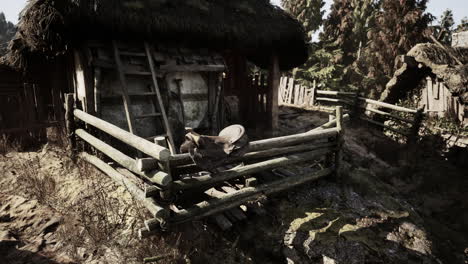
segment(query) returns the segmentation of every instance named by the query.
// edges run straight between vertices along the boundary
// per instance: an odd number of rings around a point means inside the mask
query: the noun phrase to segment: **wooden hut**
[[[419,98],[419,107],[424,107],[424,111],[431,116],[446,117],[450,117],[464,125],[468,124],[468,48],[455,48],[445,47],[435,44],[418,44],[412,49],[401,60],[401,67],[387,85],[386,91],[382,95],[381,100],[390,103],[395,103],[404,98],[411,92]]]
[[[142,237],[167,226],[217,215],[227,210],[243,214],[239,206],[260,196],[279,192],[335,173],[339,178],[343,139],[343,112],[339,106],[336,110],[336,118],[316,129],[303,133],[251,141],[246,139],[242,126],[230,126],[237,129],[234,136],[204,137],[209,142],[223,143],[207,150],[216,149],[216,167],[206,168],[192,152],[182,154],[177,152],[188,126],[201,133],[214,135],[229,124],[225,115],[239,108],[240,123],[258,126],[264,122],[268,131],[273,132],[278,122],[278,92],[281,70],[287,70],[306,62],[307,49],[303,27],[283,10],[270,4],[268,0],[64,0],[31,0],[22,14],[16,36],[5,59],[12,66],[25,70],[27,75],[45,76],[37,79],[62,92],[66,108],[65,118],[72,148],[83,150],[78,156],[94,165],[126,189],[151,212],[153,218],[145,222],[145,228],[140,230]],[[300,163],[315,167],[293,176],[279,179],[267,171]],[[254,64],[268,74],[267,78],[249,76]],[[84,148],[74,147],[78,137],[84,144]],[[252,176],[257,173],[265,180],[257,182]],[[89,155],[90,146],[101,155]],[[215,191],[213,187],[237,187]]]
[[[229,105],[226,101],[234,96],[242,123],[247,125],[254,117],[264,122],[270,131],[275,129],[277,122],[277,92],[280,72],[302,64],[308,58],[304,32],[300,24],[281,9],[270,4],[268,0],[248,0],[234,1],[212,0],[135,1],[123,0],[88,0],[72,1],[32,0],[22,13],[16,36],[6,57],[9,64],[32,74],[44,73],[52,81],[47,84],[51,88],[74,94],[80,108],[139,136],[150,139],[162,135],[167,135],[171,145],[177,148],[183,138],[185,127],[191,127],[203,133],[215,133],[226,124],[225,108]],[[252,100],[257,94],[252,88],[249,79],[249,63],[269,71],[267,96],[261,103],[265,104],[266,113],[260,118],[251,112],[258,100]]]

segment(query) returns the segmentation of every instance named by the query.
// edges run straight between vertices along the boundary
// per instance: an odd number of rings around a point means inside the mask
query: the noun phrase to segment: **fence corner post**
[[[338,182],[342,181],[343,150],[344,142],[344,134],[345,130],[344,128],[343,111],[343,107],[341,106],[337,106],[336,109],[336,127],[338,131],[337,140],[337,150],[335,156],[335,162],[336,178]]]
[[[69,93],[65,95],[65,107],[66,113],[65,117],[67,136],[68,140],[71,150],[72,155],[74,155],[76,150],[75,126],[74,115],[74,94]]]
[[[415,113],[414,121],[411,128],[410,134],[408,140],[408,144],[410,144],[411,145],[416,143],[419,135],[419,131],[421,127],[424,116],[424,110],[425,106],[422,106],[424,107],[418,109],[416,115]]]

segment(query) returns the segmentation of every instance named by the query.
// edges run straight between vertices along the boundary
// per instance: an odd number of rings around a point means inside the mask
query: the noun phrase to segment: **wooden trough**
[[[151,214],[152,218],[145,222],[145,227],[140,230],[140,236],[145,237],[157,231],[170,226],[211,216],[219,223],[228,221],[220,213],[228,211],[230,217],[240,219],[246,218],[238,207],[262,196],[280,192],[333,174],[340,175],[339,171],[344,132],[342,107],[336,107],[336,118],[323,126],[305,133],[273,138],[250,142],[248,153],[229,162],[241,165],[215,173],[205,173],[200,176],[201,169],[197,168],[189,156],[185,154],[171,154],[163,137],[152,142],[132,134],[103,120],[77,109],[73,109],[72,100],[67,100],[67,125],[72,146],[77,137],[107,157],[112,162],[108,163],[98,157],[85,152],[79,153],[79,157],[95,166],[116,182],[126,187],[133,197],[143,205]],[[309,173],[294,175],[279,179],[265,172],[295,164],[317,161],[321,162],[321,169]],[[133,159],[97,137],[90,131],[98,131],[107,134],[144,154],[140,159]],[[75,129],[75,121],[80,121],[87,129]],[[256,177],[261,177],[262,185],[257,185]],[[238,188],[229,187],[229,183],[235,184]],[[193,197],[209,197],[200,199]],[[192,172],[187,174],[184,170]]]

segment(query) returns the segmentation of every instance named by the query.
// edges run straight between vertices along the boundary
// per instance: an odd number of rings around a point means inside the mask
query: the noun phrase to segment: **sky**
[[[454,14],[456,24],[460,23],[463,17],[468,17],[468,0],[429,0],[428,11],[434,15],[439,18],[444,10],[448,8],[452,10]],[[25,6],[26,0],[0,0],[0,12],[4,12],[8,21],[15,23],[17,23],[19,11]],[[334,0],[325,0],[326,4],[328,4],[324,7],[328,10],[330,5]],[[279,5],[280,0],[270,0],[275,4]]]

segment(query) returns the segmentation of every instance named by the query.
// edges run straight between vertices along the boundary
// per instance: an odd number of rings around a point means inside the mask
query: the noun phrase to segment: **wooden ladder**
[[[174,155],[176,151],[173,136],[164,105],[159,87],[154,63],[150,45],[145,42],[144,45],[144,52],[124,52],[120,50],[116,41],[113,41],[114,56],[122,89],[122,97],[124,105],[126,117],[130,133],[137,135],[135,124],[135,120],[149,118],[156,118],[160,120],[164,128],[165,134],[154,136],[148,139],[153,140],[158,137],[164,137],[168,142],[169,148]],[[142,94],[129,94],[126,76],[128,75],[151,76],[153,84],[151,87],[151,92]],[[155,100],[155,107],[156,111],[153,113],[136,116],[133,114],[131,106],[131,96],[153,96]],[[147,59],[149,68],[149,72],[141,71],[125,71],[122,61],[122,57],[143,57]]]

